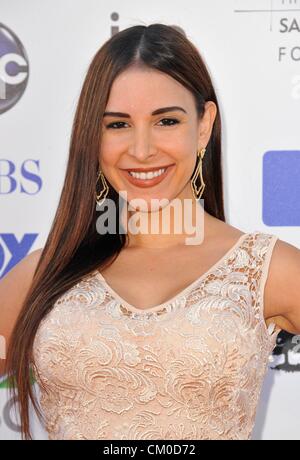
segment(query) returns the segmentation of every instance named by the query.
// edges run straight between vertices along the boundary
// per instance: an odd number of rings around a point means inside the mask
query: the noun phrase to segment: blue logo
[[[37,233],[31,233],[25,234],[22,238],[19,242],[13,233],[0,233],[0,278],[4,277],[7,273],[29,253],[38,235]],[[2,273],[3,267],[4,269]],[[5,255],[8,254],[8,256]]]
[[[300,150],[288,151],[267,151],[263,157],[263,214],[262,218],[264,223],[269,226],[300,226]]]
[[[20,167],[20,171],[21,172],[17,173],[17,169],[15,165],[11,160],[5,159],[0,159],[0,195],[7,195],[16,192],[16,191],[22,193],[29,195],[35,195],[41,190],[42,186],[42,180],[39,174],[37,174],[39,167],[39,160],[28,159],[23,162]],[[22,176],[19,181],[18,176]]]

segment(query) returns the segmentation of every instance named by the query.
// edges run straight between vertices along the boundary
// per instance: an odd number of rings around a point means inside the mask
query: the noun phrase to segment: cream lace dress
[[[34,342],[34,371],[40,392],[40,403],[45,419],[49,439],[107,439],[111,440],[162,439],[250,439],[255,420],[256,410],[263,381],[279,330],[272,324],[267,328],[263,314],[263,294],[272,252],[277,236],[256,231],[243,234],[235,244],[217,263],[180,293],[165,303],[145,310],[138,309],[121,298],[107,283],[99,271],[92,272],[60,297],[40,324]]]

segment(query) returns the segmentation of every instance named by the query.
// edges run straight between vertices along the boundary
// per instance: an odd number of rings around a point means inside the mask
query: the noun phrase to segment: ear
[[[207,147],[206,146],[209,141],[213,127],[214,122],[217,114],[217,108],[216,104],[212,101],[207,101],[205,104],[205,111],[203,115],[201,120],[199,122],[199,129],[198,134],[199,144],[199,148]]]

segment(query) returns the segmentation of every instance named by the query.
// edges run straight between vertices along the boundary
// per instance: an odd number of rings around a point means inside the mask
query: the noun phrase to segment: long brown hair
[[[11,388],[12,395],[16,402],[20,414],[22,439],[31,439],[29,416],[30,399],[41,421],[43,416],[33,393],[30,368],[33,363],[33,346],[34,338],[41,320],[49,313],[55,301],[84,276],[114,261],[127,242],[126,234],[99,234],[96,230],[97,213],[95,199],[95,188],[99,166],[98,159],[101,143],[101,125],[103,116],[113,82],[120,73],[132,65],[144,66],[164,72],[185,86],[194,96],[198,117],[202,117],[205,102],[210,100],[214,102],[218,109],[210,139],[203,162],[203,175],[206,185],[203,197],[205,211],[224,222],[223,193],[221,159],[221,121],[217,99],[208,70],[197,49],[177,27],[160,24],[152,24],[148,26],[140,25],[132,26],[114,35],[103,44],[91,61],[79,98],[72,129],[68,161],[63,188],[53,223],[34,274],[33,280],[14,328],[8,349],[6,364],[6,371],[10,379],[15,381],[16,386]],[[118,216],[119,195],[108,182],[109,188],[108,198],[114,199]]]

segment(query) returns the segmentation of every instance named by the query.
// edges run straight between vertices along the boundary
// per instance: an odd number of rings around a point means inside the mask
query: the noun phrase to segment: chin
[[[167,198],[149,197],[139,197],[127,195],[128,211],[154,212],[164,208],[169,205],[169,204],[171,200]]]

